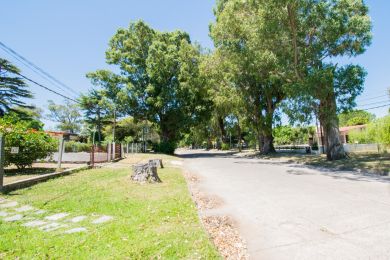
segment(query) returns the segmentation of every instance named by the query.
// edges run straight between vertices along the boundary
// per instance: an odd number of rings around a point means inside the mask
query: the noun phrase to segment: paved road
[[[337,173],[330,171],[310,169],[304,166],[275,161],[239,158],[227,155],[220,155],[213,153],[199,152],[199,154],[184,154],[186,167],[201,177],[200,188],[209,194],[219,196],[225,202],[222,208],[212,210],[209,214],[227,214],[233,217],[238,223],[242,237],[247,241],[249,253],[252,259],[374,259],[390,259],[390,182],[388,178],[373,177],[344,172]]]

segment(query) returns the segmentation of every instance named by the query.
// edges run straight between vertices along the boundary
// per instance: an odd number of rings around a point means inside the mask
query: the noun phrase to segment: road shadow
[[[390,178],[386,176],[376,175],[378,174],[367,173],[355,171],[338,170],[327,168],[302,164],[292,164],[288,166],[288,167],[293,169],[288,170],[287,173],[297,175],[315,175],[316,173],[336,179],[343,179],[352,181],[367,182],[378,182],[390,184]],[[317,172],[310,172],[306,170],[314,170]]]
[[[199,152],[180,154],[175,154],[175,156],[185,159],[187,158],[191,159],[202,158],[238,158],[234,155],[238,153],[236,152],[210,152],[204,151],[206,152]]]

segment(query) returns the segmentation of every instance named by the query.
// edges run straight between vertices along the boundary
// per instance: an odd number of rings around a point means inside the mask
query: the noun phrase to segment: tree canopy
[[[21,77],[19,76],[20,70],[6,59],[0,58],[0,117],[4,116],[7,112],[11,111],[18,112],[15,109],[16,106],[23,107],[28,107],[25,103],[25,99],[33,97],[27,86]]]

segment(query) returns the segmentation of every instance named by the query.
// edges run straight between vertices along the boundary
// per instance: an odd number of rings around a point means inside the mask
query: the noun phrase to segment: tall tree
[[[91,79],[92,84],[96,86],[100,86],[101,88],[100,94],[102,94],[104,98],[105,104],[105,108],[108,109],[110,115],[112,119],[112,133],[113,141],[117,140],[116,139],[115,131],[116,131],[117,118],[123,114],[124,109],[120,100],[121,98],[121,94],[124,94],[123,79],[119,76],[107,70],[98,70],[98,71],[87,74],[87,78]]]
[[[275,1],[275,5],[286,12],[282,19],[288,29],[291,54],[291,64],[294,64],[296,86],[292,90],[300,99],[311,104],[318,116],[324,131],[328,161],[344,158],[345,154],[343,147],[339,139],[339,127],[337,113],[355,106],[355,98],[362,92],[365,75],[363,68],[353,65],[340,66],[331,60],[344,56],[352,57],[363,53],[371,42],[371,23],[368,13],[368,9],[363,0],[331,0],[321,1],[311,0],[293,1],[288,0],[284,1]]]
[[[175,143],[179,140],[181,133],[185,131],[207,111],[207,100],[202,81],[199,75],[198,67],[201,57],[200,50],[192,45],[188,34],[180,31],[162,33],[152,29],[143,22],[131,23],[128,29],[119,29],[110,42],[110,46],[106,54],[108,63],[118,65],[127,85],[127,94],[124,98],[128,113],[134,116],[135,120],[148,120],[158,124],[162,141],[168,143]]]
[[[211,35],[217,48],[217,53],[229,60],[230,68],[235,77],[231,77],[232,85],[242,93],[247,101],[246,105],[248,117],[257,133],[258,142],[261,152],[265,153],[274,152],[272,130],[272,126],[276,109],[285,96],[284,90],[285,78],[284,74],[288,71],[285,65],[286,61],[287,49],[283,45],[283,40],[286,38],[285,31],[280,29],[281,24],[276,19],[281,11],[277,9],[271,9],[268,1],[251,1],[233,0],[227,1],[223,0],[218,2],[215,11],[216,19],[216,23],[211,26]]]
[[[71,133],[76,133],[80,131],[81,127],[81,115],[79,111],[79,107],[78,104],[72,103],[66,99],[63,105],[59,104],[55,104],[52,100],[49,100],[48,108],[50,113],[46,116],[51,120],[58,123],[57,129],[64,131],[67,131]]]
[[[79,100],[80,100],[80,106],[84,113],[84,117],[86,122],[91,125],[95,128],[96,126],[97,136],[97,140],[100,145],[102,138],[102,130],[104,125],[108,123],[108,117],[110,112],[108,102],[101,90],[96,90],[94,89],[89,91],[86,95],[82,95]]]
[[[20,70],[15,66],[8,61],[4,59],[0,58],[0,117],[4,116],[6,112],[13,111],[18,112],[15,110],[15,106],[23,107],[27,107],[23,99],[33,97],[31,93],[27,88],[27,86],[21,77],[19,76]]]

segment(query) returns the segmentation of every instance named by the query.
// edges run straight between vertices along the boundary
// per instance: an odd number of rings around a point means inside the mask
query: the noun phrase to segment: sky
[[[214,20],[213,11],[215,0],[109,0],[69,0],[63,1],[41,0],[7,0],[0,2],[0,41],[78,92],[84,93],[93,86],[85,77],[86,73],[99,69],[112,68],[105,63],[105,52],[108,46],[108,42],[119,27],[126,28],[130,22],[142,19],[152,27],[162,31],[184,30],[190,34],[192,40],[200,43],[203,47],[212,48],[213,44],[209,36],[209,24]],[[367,70],[368,74],[365,84],[365,91],[357,100],[358,108],[365,109],[383,105],[390,104],[387,90],[390,86],[390,16],[388,12],[390,8],[390,1],[367,0],[373,24],[373,42],[365,54],[347,61],[360,64]],[[73,92],[68,93],[59,89],[21,64],[15,59],[1,49],[0,56],[13,62],[21,69],[23,74],[46,86],[54,89],[70,97],[74,96]],[[48,99],[60,103],[64,99],[45,90],[30,84],[35,99],[29,102],[43,108],[47,108]],[[390,106],[368,110],[380,117],[386,115]],[[47,130],[54,127],[55,123],[45,120]]]

